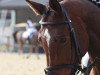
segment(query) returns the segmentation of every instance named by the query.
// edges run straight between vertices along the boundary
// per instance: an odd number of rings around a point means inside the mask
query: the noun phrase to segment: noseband
[[[64,24],[69,26],[69,30],[71,35],[71,38],[73,41],[75,49],[75,52],[78,58],[78,62],[80,62],[81,58],[81,55],[78,43],[77,41],[75,32],[72,24],[69,16],[67,13],[67,12],[63,7],[62,9],[66,18],[66,19],[64,22],[63,20],[61,21],[62,20],[58,21],[57,20],[55,21],[43,22],[42,18],[39,23],[42,25],[51,25]],[[76,64],[64,64],[52,66],[48,66],[45,70],[45,74],[48,75],[58,75],[53,72],[55,70],[57,70],[67,68],[71,68],[72,70],[72,74],[70,75],[74,75],[76,70],[79,69],[81,69],[79,63],[74,63]]]

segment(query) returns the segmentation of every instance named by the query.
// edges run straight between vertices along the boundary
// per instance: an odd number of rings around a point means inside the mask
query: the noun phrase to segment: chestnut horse
[[[19,54],[22,54],[23,52],[24,45],[27,41],[29,45],[28,44],[29,48],[29,55],[27,57],[28,59],[29,57],[32,53],[34,49],[37,53],[37,51],[39,46],[38,37],[38,31],[37,33],[33,33],[31,38],[26,39],[22,37],[22,35],[24,31],[15,31],[13,34],[14,39],[15,43],[18,43],[18,50]],[[37,58],[40,58],[38,56],[37,54]]]
[[[47,67],[45,70],[46,75],[74,75],[76,70],[79,69],[79,66],[82,56],[88,51],[90,58],[90,62],[95,64],[96,65],[92,65],[92,70],[91,72],[87,72],[90,74],[88,75],[100,75],[100,64],[98,61],[94,62],[95,58],[98,57],[99,59],[100,55],[100,16],[100,8],[99,8],[92,3],[87,0],[64,0],[59,3],[57,0],[49,0],[49,2],[48,6],[46,6],[42,4],[34,2],[30,0],[26,0],[29,5],[37,15],[42,15],[42,19],[40,20],[41,28],[39,32],[38,38],[42,45],[45,51],[47,60]]]

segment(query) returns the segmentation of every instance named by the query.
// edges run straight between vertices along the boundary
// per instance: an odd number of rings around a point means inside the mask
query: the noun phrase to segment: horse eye
[[[50,10],[46,12],[46,15],[50,15],[51,11]]]
[[[66,43],[66,38],[65,37],[62,37],[58,38],[52,38],[52,42],[61,43],[62,44]]]
[[[66,38],[63,38],[63,37],[59,39],[59,43],[65,43],[66,42]]]

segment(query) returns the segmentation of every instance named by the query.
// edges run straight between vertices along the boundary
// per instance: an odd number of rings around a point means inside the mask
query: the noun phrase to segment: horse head
[[[61,4],[56,0],[49,0],[49,4],[48,6],[28,0],[26,0],[29,5],[32,9],[37,15],[41,15],[42,17],[41,21],[40,19],[41,28],[39,32],[38,38],[42,45],[45,51],[47,59],[47,66],[48,66],[45,70],[46,74],[49,75],[70,75],[74,73],[75,73],[75,72],[78,66],[79,67],[77,64],[79,63],[80,51],[78,49],[78,45],[74,31],[74,29],[71,23],[71,21],[68,14],[67,13],[66,9],[64,8],[63,4]]]

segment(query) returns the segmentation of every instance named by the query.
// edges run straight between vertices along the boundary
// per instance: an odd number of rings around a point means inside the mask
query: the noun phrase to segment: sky
[[[28,4],[24,1],[26,0],[0,0],[0,6],[5,6],[3,7],[8,6],[26,6]],[[45,5],[46,4],[48,3],[48,0],[32,0],[34,1]]]

